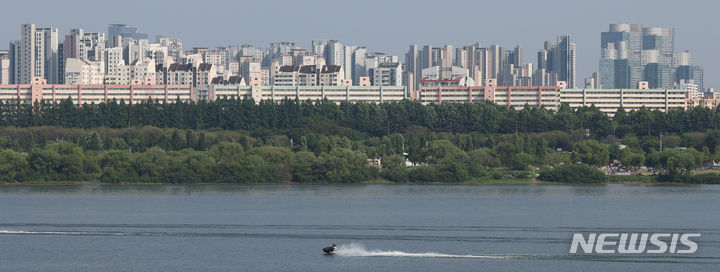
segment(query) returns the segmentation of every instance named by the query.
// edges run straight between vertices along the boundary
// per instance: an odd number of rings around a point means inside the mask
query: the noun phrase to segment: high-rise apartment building
[[[323,56],[325,55],[325,50],[328,45],[330,41],[328,40],[313,40],[312,43],[312,52],[316,54],[316,55]]]
[[[557,81],[565,81],[568,88],[576,88],[576,52],[575,43],[571,42],[569,35],[563,35],[558,37],[557,42],[556,50],[553,55],[553,70],[549,72],[557,75]]]
[[[485,79],[497,79],[498,75],[501,70],[503,62],[504,64],[505,51],[501,46],[497,45],[491,45],[489,49],[488,59],[487,76]]]
[[[39,77],[44,79],[50,84],[61,83],[60,79],[63,73],[60,69],[60,62],[58,48],[58,32],[57,28],[36,28],[34,24],[23,24],[21,27],[21,40],[10,42],[10,49],[9,56],[12,67],[12,71],[10,75],[10,82],[16,84],[30,84],[33,77]]]
[[[353,57],[355,50],[357,50],[358,46],[345,46],[344,49],[344,54],[342,67],[343,67],[345,73],[345,77],[343,77],[347,80],[353,80],[354,76],[352,67],[354,67],[353,61]]]
[[[9,52],[7,51],[0,51],[0,84],[4,85],[5,84],[9,84],[10,70],[9,65],[10,67],[10,63]]]
[[[421,70],[422,70],[422,62],[421,55],[422,51],[418,50],[418,45],[410,45],[408,50],[405,55],[405,70],[403,78],[404,83],[408,88],[411,93],[414,93],[417,89],[418,84]]]
[[[356,84],[360,81],[360,77],[367,77],[366,60],[366,56],[368,52],[366,47],[359,47],[353,51],[352,58],[352,67],[346,67],[346,69],[351,69],[353,78],[352,79],[354,84]]]
[[[576,78],[576,54],[575,43],[571,42],[569,35],[557,36],[557,41],[555,45],[550,41],[545,41],[544,48],[537,51],[537,69],[534,74],[532,79],[533,85],[540,86],[554,86],[561,82],[566,82],[568,88],[574,88],[578,84]]]
[[[476,43],[476,44],[456,49],[455,60],[455,65],[469,70],[470,76],[477,84],[482,85],[486,76],[487,62],[487,48],[482,48],[481,43]]]
[[[72,29],[69,35],[66,34],[63,45],[63,59],[72,58],[94,61],[102,61],[104,56],[104,51],[106,47],[106,41],[105,33],[86,33],[81,29]]]
[[[327,65],[336,65],[340,66],[344,65],[344,56],[345,58],[344,45],[337,41],[333,40],[330,41],[325,49],[325,57]]]
[[[370,78],[372,86],[403,86],[402,77],[403,72],[401,63],[395,62],[393,63],[383,63],[379,64],[377,68],[372,68],[369,72],[371,76]]]

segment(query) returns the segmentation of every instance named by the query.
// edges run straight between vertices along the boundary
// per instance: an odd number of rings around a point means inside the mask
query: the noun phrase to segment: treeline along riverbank
[[[459,182],[538,178],[542,180],[562,182],[602,182],[619,180],[597,169],[617,159],[628,171],[651,168],[656,176],[636,178],[641,181],[660,181],[714,183],[719,180],[714,174],[692,175],[694,169],[720,160],[720,112],[708,109],[672,110],[667,113],[643,109],[627,113],[620,109],[612,119],[593,107],[573,109],[563,105],[557,113],[530,107],[517,111],[488,102],[460,104],[451,103],[424,105],[410,101],[380,104],[285,100],[278,102],[222,99],[212,102],[167,104],[161,103],[127,104],[123,101],[76,107],[67,99],[57,104],[41,103],[27,105],[14,102],[0,102],[0,182],[74,181],[178,183],[273,183],[278,182],[353,183],[376,180],[396,182]],[[581,177],[571,175],[580,171],[588,174]],[[619,181],[634,179],[626,176]]]

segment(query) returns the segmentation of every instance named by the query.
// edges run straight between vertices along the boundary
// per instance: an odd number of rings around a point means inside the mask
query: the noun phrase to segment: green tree
[[[110,182],[114,183],[134,181],[136,178],[136,174],[132,166],[132,162],[130,154],[127,150],[113,150],[106,152],[100,160],[100,167],[102,168],[100,180],[104,182]]]
[[[629,166],[634,167],[639,167],[645,164],[645,156],[641,153],[632,153],[627,155],[626,155],[623,160],[623,164],[624,163]]]
[[[83,149],[88,150],[92,150],[97,151],[102,149],[103,147],[103,142],[99,134],[93,131],[82,138],[81,142]]]
[[[323,174],[325,181],[333,183],[354,183],[367,180],[370,176],[368,170],[370,170],[367,161],[367,157],[365,154],[342,148],[336,148],[329,153],[323,156],[318,159],[318,166]]]
[[[170,161],[169,158],[164,150],[158,147],[153,147],[138,155],[133,163],[133,167],[139,178],[146,182],[161,182],[167,173]]]
[[[646,159],[647,166],[665,169],[665,179],[673,181],[682,181],[683,178],[691,174],[691,171],[700,165],[703,158],[703,154],[693,149],[681,150],[674,149],[670,150],[666,150],[649,154]]]
[[[430,155],[430,163],[438,163],[445,160],[464,163],[469,160],[468,155],[451,142],[447,140],[436,140],[429,143],[426,154]]]
[[[609,158],[609,152],[607,146],[598,142],[594,140],[586,140],[579,142],[573,147],[572,156],[573,161],[591,165],[598,166],[604,165],[608,162]]]
[[[0,149],[0,181],[11,182],[20,182],[28,180],[28,161],[25,155],[23,155],[15,151],[7,149]]]
[[[293,175],[292,180],[298,182],[316,182],[320,181],[318,177],[315,176],[314,170],[316,167],[317,159],[314,153],[306,151],[300,151],[293,154],[291,158],[290,165]]]
[[[51,179],[55,176],[57,170],[60,164],[60,155],[56,152],[51,150],[39,149],[33,149],[28,156],[28,161],[30,168],[36,176],[41,177],[46,180]]]
[[[241,162],[244,156],[243,147],[241,144],[228,142],[222,142],[210,148],[210,155],[214,158],[216,162]]]

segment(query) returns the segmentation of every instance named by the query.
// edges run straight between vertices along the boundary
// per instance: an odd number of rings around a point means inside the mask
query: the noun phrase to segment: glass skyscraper
[[[674,83],[674,69],[673,65],[674,43],[674,28],[645,28],[641,25],[635,24],[610,24],[609,31],[601,33],[601,58],[599,67],[602,88],[636,88],[639,81],[648,81],[650,88],[672,88]]]

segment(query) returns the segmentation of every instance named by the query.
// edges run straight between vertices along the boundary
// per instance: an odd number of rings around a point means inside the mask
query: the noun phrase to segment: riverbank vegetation
[[[489,102],[461,104],[452,103],[424,105],[409,101],[375,104],[318,102],[287,100],[278,102],[222,99],[214,102],[166,104],[160,103],[127,104],[122,101],[76,107],[66,100],[57,104],[41,103],[32,106],[16,103],[0,103],[0,182],[84,181],[112,183],[357,183],[366,181],[411,182],[464,182],[498,180],[531,180],[535,178],[550,182],[579,182],[586,183],[631,181],[633,176],[607,176],[599,169],[614,161],[622,164],[622,171],[656,175],[636,177],[641,181],[704,183],[719,183],[720,174],[691,175],[693,170],[720,159],[720,112],[703,108],[672,110],[668,113],[643,109],[627,113],[621,108],[612,120],[594,107],[571,109],[564,104],[558,112],[528,107],[518,112]]]

